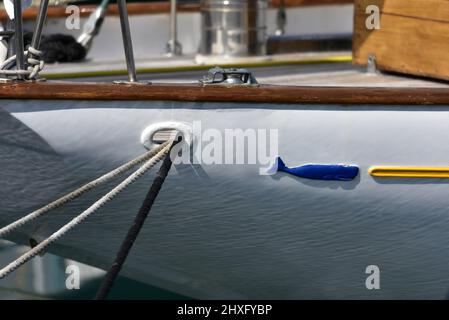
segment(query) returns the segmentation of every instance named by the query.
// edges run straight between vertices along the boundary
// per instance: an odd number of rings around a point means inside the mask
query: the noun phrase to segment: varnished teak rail
[[[19,99],[78,100],[137,100],[199,102],[267,103],[294,104],[373,105],[449,105],[449,89],[443,88],[427,88],[349,87],[283,86],[264,85],[249,87],[204,86],[197,84],[168,84],[130,85],[106,83],[59,82],[10,83],[0,84],[0,99]]]

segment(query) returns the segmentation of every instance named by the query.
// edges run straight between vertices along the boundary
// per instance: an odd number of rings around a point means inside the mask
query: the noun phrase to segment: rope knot
[[[6,60],[0,64],[0,75],[10,76],[14,76],[23,75],[29,80],[36,80],[39,74],[39,72],[43,70],[44,66],[44,61],[42,58],[43,52],[34,48],[30,46],[24,53],[27,63],[27,70],[18,70],[10,69],[15,65],[16,59],[16,55],[11,56]]]
[[[34,48],[30,46],[26,52],[28,66],[27,70],[31,72],[28,76],[28,80],[34,80],[38,77],[39,72],[43,70],[45,64],[43,58],[42,60],[43,52]]]

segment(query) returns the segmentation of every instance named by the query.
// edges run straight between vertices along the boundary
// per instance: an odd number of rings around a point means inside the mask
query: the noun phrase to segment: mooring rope
[[[28,80],[33,80],[37,79],[39,73],[44,67],[44,62],[42,59],[43,52],[32,47],[28,47],[27,51],[24,51],[24,54],[27,58],[27,63],[28,65],[27,70],[8,70],[16,60],[16,55],[11,56],[0,64],[0,75],[10,76],[25,75]]]
[[[129,230],[118,251],[115,259],[111,267],[108,271],[95,297],[95,300],[104,300],[113,286],[114,282],[123,266],[130,251],[147,217],[171,167],[172,163],[170,152],[168,152],[140,208]],[[170,150],[177,144],[176,140],[171,146]]]
[[[155,155],[165,147],[169,145],[169,141],[168,141],[158,146],[138,157],[128,162],[113,170],[94,180],[61,197],[58,199],[32,212],[23,217],[0,229],[0,238],[4,236],[29,222],[43,215],[51,210],[55,209],[79,197],[85,193],[93,189],[102,185],[129,170],[133,167],[147,160]]]
[[[146,162],[138,169],[105,195],[88,208],[57,231],[21,256],[0,270],[0,280],[36,256],[45,251],[47,247],[71,230],[82,222],[88,217],[111,200],[130,185],[158,163],[163,157],[169,153],[173,141],[171,140],[153,157]]]

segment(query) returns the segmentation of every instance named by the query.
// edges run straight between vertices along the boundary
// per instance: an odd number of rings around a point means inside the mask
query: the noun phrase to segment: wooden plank
[[[105,83],[55,82],[19,82],[13,83],[0,84],[0,99],[87,100],[138,100],[200,102],[271,103],[286,104],[310,104],[357,105],[444,105],[449,106],[449,88],[405,88],[339,87],[285,86],[278,86],[264,85],[249,87],[204,86],[197,84],[168,84],[132,85]]]
[[[139,3],[129,3],[127,6],[129,15],[161,14],[162,13],[168,14],[170,10],[169,2],[159,1],[161,2]],[[307,6],[351,4],[355,0],[285,0],[285,4],[286,8]],[[70,15],[65,12],[65,6],[50,6],[48,9],[48,18],[64,18]],[[199,3],[178,3],[178,12],[200,12],[200,7]],[[37,7],[31,7],[23,11],[23,19],[26,20],[34,19],[37,17],[38,9]],[[96,9],[96,5],[80,5],[80,12],[81,16],[87,16]],[[107,15],[118,16],[118,8],[116,4],[112,4],[108,6]],[[272,8],[275,8],[279,6],[280,0],[270,0],[268,5]],[[4,20],[7,18],[5,10],[0,10],[0,20]]]
[[[353,43],[353,63],[361,65],[366,65],[369,55],[374,54],[379,69],[435,78],[449,80],[449,61],[447,54],[449,50],[449,14],[446,18],[448,7],[435,17],[439,19],[447,19],[447,21],[434,19],[430,20],[424,19],[425,15],[430,14],[428,10],[416,5],[409,11],[405,10],[404,13],[416,13],[418,9],[423,8],[420,17],[408,17],[399,12],[392,14],[385,12],[381,14],[381,27],[377,30],[367,30],[365,25],[366,15],[364,7],[367,3],[375,2],[384,4],[384,8],[398,9],[393,6],[386,6],[387,3],[401,2],[406,8],[404,0],[376,1],[357,0],[355,15],[355,27]],[[449,5],[449,0],[426,0],[420,1],[408,0],[407,3],[425,3],[433,1]]]
[[[449,0],[355,0],[355,8],[356,12],[365,12],[366,7],[370,5],[377,5],[382,13],[412,17],[428,20],[449,21]]]

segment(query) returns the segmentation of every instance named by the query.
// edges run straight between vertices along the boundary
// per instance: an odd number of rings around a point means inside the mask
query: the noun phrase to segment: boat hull
[[[283,173],[270,176],[259,174],[260,164],[179,164],[171,171],[122,273],[132,278],[197,298],[307,299],[392,298],[445,298],[448,292],[449,236],[446,226],[449,221],[449,179],[372,178],[368,173],[369,166],[448,166],[449,146],[445,140],[449,133],[449,106],[331,105],[144,101],[2,100],[0,118],[2,124],[0,145],[3,181],[7,181],[0,203],[2,211],[0,222],[4,225],[145,151],[140,141],[141,132],[151,124],[169,121],[188,123],[200,122],[202,130],[213,129],[224,134],[226,129],[275,129],[278,133],[278,153],[287,164],[293,166],[309,163],[359,165],[361,175],[352,181],[319,181],[302,179]],[[50,248],[51,252],[102,268],[108,268],[151,182],[153,173],[142,179]],[[26,244],[29,238],[42,239],[71,219],[108,190],[102,187],[12,234],[10,240]],[[380,268],[381,290],[367,290],[365,268],[374,264]]]

